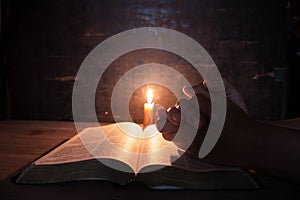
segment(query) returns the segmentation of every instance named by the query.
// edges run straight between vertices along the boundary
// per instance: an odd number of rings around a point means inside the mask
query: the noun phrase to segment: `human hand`
[[[171,140],[179,147],[184,147],[183,141],[179,140],[174,140],[174,139],[178,132],[179,125],[181,125],[181,131],[185,133],[189,133],[194,132],[198,134],[194,135],[186,135],[187,137],[191,137],[194,139],[189,147],[185,146],[186,150],[189,154],[198,155],[199,149],[206,134],[207,129],[211,119],[211,107],[210,96],[208,90],[207,83],[205,80],[204,82],[192,88],[190,87],[184,87],[183,91],[189,99],[180,99],[176,106],[168,109],[167,112],[161,109],[157,111],[158,119],[156,123],[158,129],[166,140]],[[226,97],[238,105],[242,110],[247,111],[244,101],[242,97],[232,85],[228,82],[224,81],[226,93]],[[201,109],[199,114],[199,110],[195,109],[197,107]],[[219,95],[225,95],[220,93]],[[183,118],[181,121],[181,116]]]
[[[176,140],[176,135],[183,135],[193,139],[188,148],[183,148],[187,154],[197,158],[203,158],[207,162],[217,164],[235,166],[253,169],[272,175],[298,182],[300,177],[299,168],[299,155],[294,152],[299,152],[300,135],[298,130],[290,127],[286,128],[267,124],[256,121],[250,118],[246,112],[246,108],[243,100],[233,88],[225,82],[227,102],[225,122],[221,133],[217,139],[217,141],[208,152],[205,156],[200,156],[202,149],[205,144],[208,126],[218,123],[218,114],[220,114],[220,110],[214,108],[211,114],[211,107],[210,96],[207,90],[207,84],[205,82],[193,88],[184,87],[184,92],[190,99],[180,99],[177,107],[172,108],[167,112],[158,109],[157,114],[159,118],[156,124],[162,135],[167,140],[172,140],[180,149],[182,144],[180,140]],[[197,102],[200,109],[200,120],[196,121],[195,120],[199,114],[194,108],[198,105],[194,103]],[[190,135],[196,128],[196,135]],[[201,146],[201,151],[199,152]]]

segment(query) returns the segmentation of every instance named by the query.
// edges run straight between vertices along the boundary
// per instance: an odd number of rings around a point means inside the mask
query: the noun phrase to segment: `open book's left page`
[[[66,163],[82,161],[86,160],[106,158],[113,159],[123,162],[130,166],[133,171],[136,167],[138,158],[138,154],[140,147],[140,140],[128,136],[120,131],[118,127],[114,124],[103,126],[101,128],[102,132],[99,133],[100,127],[87,128],[82,131],[66,142],[44,156],[37,160],[34,164],[37,165],[47,165],[62,164]]]
[[[137,140],[130,145],[124,142],[124,136],[120,135],[119,131],[115,125],[103,126],[103,134],[98,133],[99,127],[87,128],[69,140],[36,161],[24,170],[16,180],[17,183],[30,184],[51,183],[71,181],[88,179],[107,180],[123,185],[134,178],[134,169],[137,164],[137,156],[131,157],[127,155],[129,151],[137,151],[140,144],[139,140]],[[111,140],[118,144],[118,148],[127,148],[127,151],[118,152],[115,148],[111,148]],[[123,169],[121,171],[111,167],[111,164]],[[94,147],[93,152],[89,148]],[[102,162],[98,162],[100,158]],[[111,139],[108,139],[109,134]]]

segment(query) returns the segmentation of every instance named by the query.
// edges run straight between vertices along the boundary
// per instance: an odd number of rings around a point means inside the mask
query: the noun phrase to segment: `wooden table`
[[[0,181],[0,199],[70,199],[74,200],[79,199],[140,199],[144,198],[149,199],[171,199],[169,200],[178,199],[186,200],[195,199],[207,199],[211,200],[218,199],[276,199],[300,199],[300,185],[281,180],[260,174],[257,174],[256,180],[261,184],[261,188],[256,190],[228,190],[210,191],[192,190],[170,191],[157,191],[146,189],[143,185],[133,184],[124,187],[114,185],[108,182],[96,181],[86,181],[58,184],[34,185],[17,185],[11,182],[11,176],[24,167],[59,144],[73,136],[77,132],[73,122],[41,121],[0,121]]]

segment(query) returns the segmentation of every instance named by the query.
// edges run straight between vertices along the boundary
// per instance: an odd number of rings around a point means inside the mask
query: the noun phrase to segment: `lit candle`
[[[154,103],[152,102],[153,98],[153,93],[152,89],[148,89],[147,94],[147,103],[144,104],[144,124],[143,122],[144,127],[145,127],[153,123],[153,111]]]

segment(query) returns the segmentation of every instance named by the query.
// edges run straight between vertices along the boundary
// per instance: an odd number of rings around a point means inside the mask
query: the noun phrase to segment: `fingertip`
[[[195,95],[195,92],[193,88],[189,86],[184,86],[183,89],[184,94],[188,97],[190,98]]]
[[[166,119],[167,118],[167,114],[165,110],[161,108],[160,108],[156,110],[156,116],[160,119]]]
[[[174,133],[178,130],[178,126],[175,125],[169,122],[168,120],[164,119],[158,119],[156,122],[156,126],[157,130],[163,134],[163,135],[167,134]]]
[[[208,89],[207,82],[205,79],[202,83],[205,89]]]
[[[164,128],[166,121],[165,119],[158,119],[156,122],[156,127],[158,131],[163,132],[164,130]]]
[[[189,104],[189,100],[186,98],[180,98],[177,103],[178,106],[181,107],[187,105],[185,104]]]
[[[170,122],[177,126],[179,126],[181,119],[181,113],[180,109],[175,108],[177,107],[173,107],[169,109],[168,108],[167,118]]]

